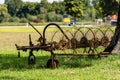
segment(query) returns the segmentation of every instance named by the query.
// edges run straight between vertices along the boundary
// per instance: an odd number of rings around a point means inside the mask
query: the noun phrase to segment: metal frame
[[[101,45],[101,42],[103,41],[98,40],[96,36],[96,34],[99,30],[103,35],[103,38],[106,37],[106,34],[109,29],[113,32],[110,28],[106,29],[104,33],[101,29],[97,28],[98,29],[94,32],[91,28],[85,28],[88,30],[85,32],[81,30],[82,28],[75,29],[77,30],[74,32],[73,33],[68,30],[65,32],[69,32],[72,36],[74,38],[70,39],[67,35],[62,29],[60,26],[54,23],[51,23],[46,26],[45,27],[43,31],[43,34],[41,34],[30,22],[29,25],[31,25],[34,30],[40,35],[39,42],[41,42],[37,45],[34,45],[31,40],[31,35],[29,35],[29,46],[18,46],[16,43],[15,45],[18,51],[18,57],[20,57],[20,50],[26,51],[29,50],[28,64],[35,64],[36,59],[35,58],[34,54],[33,53],[34,50],[42,50],[49,51],[51,53],[51,57],[48,61],[47,63],[47,67],[53,67],[53,68],[57,67],[59,62],[55,59],[56,54],[58,56],[97,56],[99,57],[106,56],[110,53],[108,52],[103,52],[97,53],[99,52],[95,49],[100,46],[106,47],[107,45],[105,46]],[[46,36],[45,34],[48,27],[50,26],[53,25],[55,26],[59,29],[63,36],[62,37],[63,40],[64,36],[67,41],[61,42],[61,45],[60,42],[52,42],[52,39],[50,43],[46,43]],[[67,46],[68,47],[64,49],[72,49],[73,51],[73,53],[55,53],[54,50],[57,50],[59,46],[62,46],[63,48]],[[80,40],[79,42],[76,38],[78,36],[76,36],[79,31],[82,35],[81,39]],[[87,33],[88,35],[90,31],[91,32],[93,37],[92,36],[92,40],[88,40],[87,35]],[[84,50],[83,52],[79,54],[80,53],[75,53],[77,52],[76,49],[79,48],[83,48]],[[80,42],[82,38],[87,38],[84,40],[83,41],[84,46],[80,46],[82,45]],[[53,39],[55,34],[59,31],[55,32],[52,38]],[[85,45],[84,42],[88,42],[88,45]],[[108,41],[105,41],[109,43],[109,38]],[[71,45],[73,46],[75,47],[71,47]],[[88,50],[87,52],[87,48],[89,48]],[[64,51],[63,49],[62,51]],[[74,53],[76,54],[73,54]]]

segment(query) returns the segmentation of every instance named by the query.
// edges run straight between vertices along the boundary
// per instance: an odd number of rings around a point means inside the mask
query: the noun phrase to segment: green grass
[[[37,62],[36,63],[35,65],[28,65],[27,63],[28,51],[27,53],[23,52],[21,52],[21,58],[18,58],[17,55],[17,51],[13,50],[9,51],[9,50],[5,51],[0,51],[0,80],[119,80],[120,78],[120,55],[110,55],[109,57],[101,59],[94,57],[93,58],[87,57],[80,57],[76,56],[72,57],[59,56],[55,57],[59,60],[59,67],[55,69],[49,69],[45,68],[46,63],[50,56],[51,55],[47,52],[41,51],[43,52],[34,52],[36,57]]]
[[[48,52],[42,51],[34,52],[34,54],[36,57],[36,64],[34,65],[28,65],[28,52],[22,52],[21,50],[21,58],[18,58],[17,55],[17,50],[15,50],[15,46],[14,45],[15,43],[25,45],[28,43],[28,33],[35,32],[33,29],[29,28],[0,28],[0,37],[1,35],[0,42],[0,80],[119,80],[120,78],[120,55],[111,55],[106,58],[98,59],[100,58],[94,57],[88,57],[70,56],[56,56],[56,58],[59,62],[59,67],[55,69],[50,69],[46,68],[46,63],[47,61],[50,57],[50,53]],[[57,30],[55,29],[51,28],[46,30],[51,32]],[[38,28],[40,32],[44,29],[42,28]],[[68,51],[71,52],[71,50]],[[35,35],[34,38],[36,37]],[[66,52],[68,52],[67,50]],[[74,32],[74,29],[73,30]],[[21,33],[18,33],[19,32]]]

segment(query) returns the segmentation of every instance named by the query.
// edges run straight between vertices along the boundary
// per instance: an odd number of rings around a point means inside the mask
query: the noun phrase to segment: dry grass
[[[37,41],[40,36],[40,35],[35,32],[1,32],[0,35],[1,39],[0,37],[0,50],[11,50],[16,49],[15,46],[15,44],[21,45],[25,45],[23,46],[28,45],[29,45],[29,34],[31,34],[32,40],[34,44],[37,44]],[[54,33],[52,32],[48,32],[46,35],[47,41],[51,41],[51,39]],[[60,35],[55,35],[54,40],[59,40],[60,39]]]
[[[28,45],[29,41],[29,34],[31,34],[32,39],[33,43],[37,44],[36,40],[41,36],[37,33],[31,28],[0,28],[0,38],[1,36],[0,41],[0,51],[1,49],[4,50],[8,50],[15,49],[15,44],[22,45]],[[59,42],[58,41],[64,38],[65,40],[65,38],[62,33],[55,28],[51,28],[47,29],[45,37],[46,37],[47,41],[48,42],[55,41]],[[71,30],[70,28],[68,32],[67,30],[64,31],[70,39],[74,37],[79,41],[80,41],[80,40],[83,35],[82,36],[81,32],[78,31],[76,35],[75,36],[71,35],[72,32],[72,35],[74,31],[75,33],[75,29],[73,27]],[[88,31],[90,32],[86,34],[87,38],[90,39],[95,36],[91,33],[93,32]],[[103,35],[99,30],[95,35],[101,39]],[[111,36],[114,34],[110,32],[111,33],[107,33],[108,36],[109,34],[109,39],[111,39]],[[42,33],[43,28],[38,28],[38,30]]]
[[[14,33],[8,32],[4,32],[6,33],[0,33],[0,38],[1,36],[0,41],[0,50],[3,49],[1,50],[6,50],[10,49],[8,50],[15,49],[15,43],[21,45],[28,45],[28,39],[29,33],[24,33],[26,32],[21,33],[17,32],[19,33],[13,32]],[[37,39],[38,35],[34,33],[31,33],[31,35],[34,35],[34,39],[33,37],[34,40]]]

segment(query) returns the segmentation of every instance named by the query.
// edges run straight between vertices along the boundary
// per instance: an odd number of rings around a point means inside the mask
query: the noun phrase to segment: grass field
[[[27,58],[28,54],[23,53],[25,52],[20,53],[22,54],[20,59],[17,56],[17,52],[14,50],[10,51],[1,51],[0,54],[0,80],[119,80],[120,78],[120,56],[116,55],[112,55],[106,58],[100,59],[96,58],[80,57],[57,57],[57,58],[59,61],[59,67],[55,69],[49,69],[45,68],[46,63],[49,58],[50,54],[46,52],[42,52],[40,55],[40,52],[35,52],[36,57],[37,61],[35,65],[28,65],[27,62]]]
[[[22,52],[21,50],[21,58],[18,58],[17,55],[17,51],[14,45],[16,43],[20,45],[28,45],[28,35],[30,34],[35,37],[32,38],[35,43],[37,41],[35,41],[39,36],[39,35],[35,33],[33,32],[35,31],[29,31],[29,30],[25,32],[24,29],[20,31],[18,29],[14,29],[16,30],[12,32],[13,29],[9,30],[10,29],[6,29],[4,32],[0,31],[0,71],[0,80],[119,80],[120,78],[120,55],[111,55],[105,58],[100,59],[96,57],[81,57],[75,56],[71,57],[65,56],[56,56],[56,60],[57,58],[59,61],[59,67],[55,69],[47,69],[46,67],[46,63],[49,58],[50,58],[50,54],[49,52],[41,51],[36,52],[36,50],[34,53],[36,57],[36,64],[34,65],[28,65],[28,52]],[[50,32],[53,31],[52,29]],[[6,31],[7,30],[9,31]]]

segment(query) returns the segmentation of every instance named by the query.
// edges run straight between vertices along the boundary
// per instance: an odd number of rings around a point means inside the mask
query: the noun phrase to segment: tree
[[[21,18],[23,17],[27,18],[28,13],[29,14],[32,15],[36,15],[40,14],[40,4],[36,2],[37,3],[30,2],[27,2],[23,3],[23,5],[19,10],[17,13],[17,16]]]
[[[82,0],[84,4],[84,14],[83,18],[86,20],[93,20],[95,18],[96,14],[95,8],[93,6],[91,0]]]
[[[62,15],[54,13],[56,12],[54,11],[52,12],[50,12],[46,14],[46,21],[49,22],[61,22],[63,19]]]
[[[5,0],[5,2],[3,3],[7,4],[11,1],[9,0]]]
[[[1,22],[8,18],[9,16],[7,8],[7,5],[3,4],[4,5],[0,5],[0,22]]]
[[[22,5],[22,0],[5,0],[5,4],[7,5],[8,13],[12,16],[16,16],[17,13]]]
[[[48,8],[48,4],[49,4],[47,0],[41,0],[41,4],[40,2],[41,6],[42,7],[43,7],[47,9]]]
[[[35,7],[35,11],[36,15],[40,14],[40,12],[41,4],[39,3],[37,3]]]
[[[92,4],[95,8],[96,6],[96,2],[99,0],[92,0]]]
[[[75,18],[81,18],[79,17],[83,16],[83,9],[84,5],[82,1],[80,0],[64,0],[65,5],[65,9],[66,13],[74,17]]]
[[[52,9],[54,10],[51,10],[56,12],[56,14],[62,14],[62,16],[65,12],[65,7],[63,2],[52,1],[54,2],[50,5],[52,5]]]
[[[41,4],[40,13],[43,14],[47,13],[48,9],[50,6],[47,0],[41,0],[40,6]]]
[[[104,16],[112,14],[117,14],[118,12],[119,5],[118,7],[119,3],[116,1],[118,0],[101,0],[97,1],[97,3],[98,8],[102,9],[101,10],[101,12]],[[109,3],[109,4],[108,5],[108,3]]]
[[[113,14],[118,14],[117,25],[117,27],[116,27],[114,35],[110,43],[106,49],[105,48],[104,52],[110,52],[110,54],[116,45],[120,37],[120,5],[119,0],[100,0],[98,1],[99,5],[97,6],[100,6],[102,10],[102,14],[106,15]],[[109,3],[109,4],[108,5],[108,3]]]

